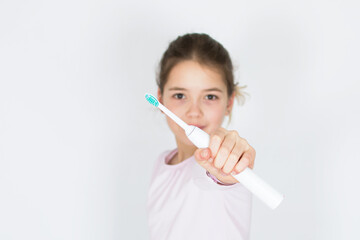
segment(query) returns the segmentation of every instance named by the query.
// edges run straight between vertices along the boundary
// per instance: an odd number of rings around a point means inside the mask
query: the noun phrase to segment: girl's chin
[[[191,147],[195,147],[195,145],[188,139],[186,135],[185,135],[183,136],[182,136],[178,138],[175,139],[177,139],[177,143],[183,145],[181,146]]]

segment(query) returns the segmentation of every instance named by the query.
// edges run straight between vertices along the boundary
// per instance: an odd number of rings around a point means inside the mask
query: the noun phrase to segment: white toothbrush
[[[251,192],[255,195],[272,209],[275,209],[283,201],[284,195],[280,193],[273,188],[254,173],[250,168],[247,168],[240,173],[232,176],[234,177]],[[206,148],[209,146],[210,136],[206,132],[195,126],[189,125],[184,122],[159,102],[154,96],[150,94],[146,94],[145,97],[149,103],[160,109],[180,126],[184,129],[186,134],[189,139],[196,147],[201,148]]]

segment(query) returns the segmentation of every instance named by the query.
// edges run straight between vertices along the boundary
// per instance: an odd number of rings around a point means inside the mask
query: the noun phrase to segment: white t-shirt
[[[240,183],[228,186],[220,185],[214,182],[210,177],[206,175],[206,170],[199,165],[193,156],[176,165],[171,165],[167,164],[173,156],[177,153],[177,149],[163,152],[155,163],[148,192],[147,207],[148,226],[151,240],[198,240],[202,239],[211,240],[224,240],[228,239],[244,240],[249,239],[252,207],[252,194]]]

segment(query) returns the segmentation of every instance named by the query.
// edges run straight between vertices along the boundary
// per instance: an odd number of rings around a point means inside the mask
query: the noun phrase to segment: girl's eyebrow
[[[213,91],[224,92],[220,89],[215,87],[215,88],[204,89],[203,92]],[[187,91],[187,89],[178,87],[172,87],[174,88],[170,88],[169,91],[173,90],[174,91],[179,91],[179,90],[183,91]]]

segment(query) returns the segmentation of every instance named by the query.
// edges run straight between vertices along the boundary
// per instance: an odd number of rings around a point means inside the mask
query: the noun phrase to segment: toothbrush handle
[[[247,168],[238,174],[232,176],[234,177],[251,192],[270,207],[271,209],[275,209],[282,201],[284,197],[284,195],[280,193],[273,188],[253,172],[250,168]],[[193,142],[196,147],[200,148],[208,148],[210,140],[210,136],[205,132],[196,126],[193,131],[188,135],[189,140]]]

